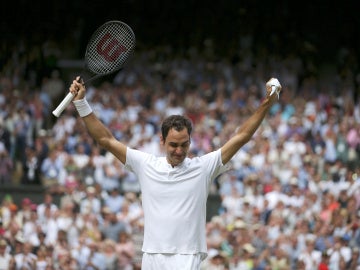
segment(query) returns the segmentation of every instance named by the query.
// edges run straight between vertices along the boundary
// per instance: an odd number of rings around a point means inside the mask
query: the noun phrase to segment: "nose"
[[[180,147],[176,147],[175,152],[177,154],[182,154],[183,152],[183,151],[182,147],[178,146]]]

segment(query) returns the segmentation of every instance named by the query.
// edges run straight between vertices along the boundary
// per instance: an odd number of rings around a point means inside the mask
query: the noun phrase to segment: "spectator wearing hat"
[[[255,247],[250,243],[245,243],[239,251],[234,257],[230,263],[230,269],[239,270],[251,270],[254,268],[255,264],[255,260],[254,255],[256,251]]]
[[[218,249],[220,248],[222,242],[225,240],[226,224],[222,217],[223,216],[213,216],[206,226],[206,232],[207,244],[209,248],[213,248]]]
[[[228,269],[228,262],[226,257],[222,255],[222,253],[217,249],[211,248],[213,249],[209,249],[207,258],[203,261],[200,267],[200,270],[224,270]]]
[[[286,270],[288,270],[290,267],[290,261],[288,256],[283,248],[279,246],[275,246],[273,249],[273,250],[271,257],[270,255],[269,262],[271,269]]]
[[[3,270],[10,270],[14,269],[15,263],[15,261],[13,257],[10,253],[10,249],[6,240],[2,238],[0,240],[0,269]]]
[[[92,186],[88,186],[86,189],[86,196],[81,200],[80,205],[80,214],[86,214],[91,213],[96,215],[100,215],[101,211],[101,205],[102,207],[101,200],[98,198],[96,188]]]
[[[118,255],[116,252],[116,242],[110,239],[107,239],[103,241],[100,248],[100,252],[102,253],[105,258],[105,260],[106,270],[118,270]]]
[[[249,230],[249,225],[242,219],[241,218],[237,218],[234,222],[233,224],[234,228],[233,234],[238,244],[241,243],[245,242],[251,239],[251,235],[249,233],[248,228]]]

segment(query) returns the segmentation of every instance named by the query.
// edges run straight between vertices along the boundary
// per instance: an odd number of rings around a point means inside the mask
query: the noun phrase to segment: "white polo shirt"
[[[200,157],[192,158],[186,158],[180,165],[173,168],[167,161],[165,157],[157,157],[153,155],[136,150],[128,148],[125,167],[136,174],[140,183],[142,195],[142,201],[144,212],[144,234],[143,251],[149,253],[169,253],[188,254],[207,253],[205,226],[206,226],[206,204],[211,182],[215,177],[224,172],[225,166],[222,165],[220,149]]]

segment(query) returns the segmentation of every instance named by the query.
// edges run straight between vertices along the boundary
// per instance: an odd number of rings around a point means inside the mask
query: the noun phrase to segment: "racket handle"
[[[74,96],[70,91],[66,96],[54,111],[52,112],[54,116],[59,117],[60,115],[67,107],[71,102],[73,100]]]

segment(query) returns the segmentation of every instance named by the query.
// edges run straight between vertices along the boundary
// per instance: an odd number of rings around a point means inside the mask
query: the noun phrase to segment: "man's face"
[[[187,156],[190,145],[190,137],[188,133],[186,128],[185,128],[180,131],[178,131],[174,129],[170,129],[165,141],[163,137],[161,140],[165,148],[166,156],[167,160],[171,166],[176,166],[183,162],[183,161]]]

